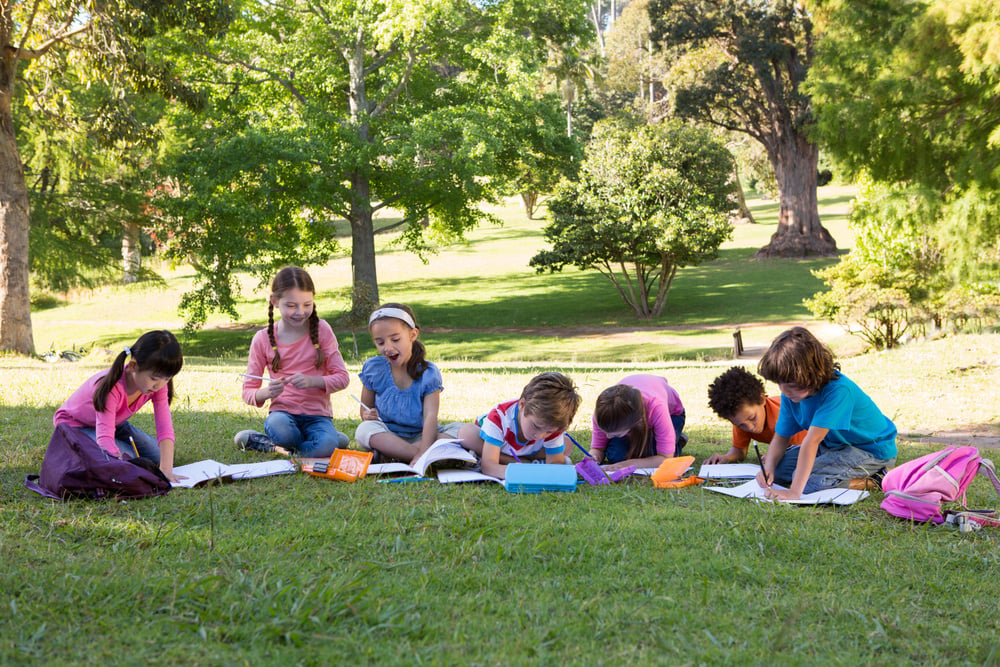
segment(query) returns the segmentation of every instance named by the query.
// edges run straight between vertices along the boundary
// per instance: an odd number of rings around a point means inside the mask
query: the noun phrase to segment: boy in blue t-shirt
[[[778,384],[782,397],[775,435],[763,460],[763,470],[758,476],[758,483],[768,488],[767,497],[785,500],[798,499],[802,494],[830,488],[866,488],[873,480],[877,484],[886,468],[892,465],[896,456],[896,427],[857,385],[841,373],[830,349],[803,327],[795,327],[779,335],[760,360],[759,375]],[[789,447],[789,437],[806,428],[807,433],[801,445]],[[770,488],[772,483],[788,486],[787,490]]]

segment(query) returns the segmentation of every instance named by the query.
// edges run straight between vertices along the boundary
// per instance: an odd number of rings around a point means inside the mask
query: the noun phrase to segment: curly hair
[[[794,327],[777,336],[759,362],[758,371],[765,379],[781,384],[794,384],[802,388],[817,392],[833,379],[835,373],[839,368],[839,363],[835,362],[832,351],[804,327]]]
[[[724,419],[732,419],[744,405],[761,405],[766,397],[764,383],[756,376],[741,366],[736,366],[727,370],[712,381],[708,389],[709,406],[718,416]]]
[[[554,372],[544,372],[533,377],[524,388],[521,395],[523,413],[534,417],[546,425],[562,431],[569,427],[578,409],[582,399],[571,379],[562,373]]]

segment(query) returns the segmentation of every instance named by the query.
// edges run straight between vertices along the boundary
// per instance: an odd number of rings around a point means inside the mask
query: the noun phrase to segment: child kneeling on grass
[[[858,386],[840,372],[830,349],[803,327],[795,327],[778,335],[759,362],[759,372],[766,379],[777,383],[782,396],[774,437],[763,460],[763,469],[757,478],[759,484],[768,488],[766,497],[785,500],[797,499],[803,494],[830,488],[865,488],[873,482],[877,483],[896,457],[896,427]],[[802,429],[809,429],[801,445],[789,447],[790,437]],[[770,488],[772,481],[789,488],[785,490]]]
[[[682,433],[686,418],[685,410],[678,393],[664,377],[648,374],[633,374],[601,392],[596,401],[593,416],[593,435],[591,451],[597,463],[609,463],[607,470],[612,471],[633,465],[639,468],[657,467],[667,458],[679,456],[688,438]]]
[[[751,441],[769,445],[775,435],[774,428],[780,412],[781,396],[766,396],[764,385],[759,378],[740,366],[734,366],[718,376],[710,385],[708,391],[709,405],[718,416],[732,423],[732,442],[730,450],[725,453],[715,453],[705,460],[705,464],[729,464],[742,462],[746,457]],[[790,445],[800,445],[806,434],[804,429],[790,438]]]
[[[564,435],[576,413],[582,400],[571,380],[561,373],[547,372],[534,376],[524,388],[519,398],[500,403],[473,424],[463,424],[458,432],[463,446],[481,457],[482,473],[501,479],[505,478],[507,464],[544,455],[546,463],[569,463]]]

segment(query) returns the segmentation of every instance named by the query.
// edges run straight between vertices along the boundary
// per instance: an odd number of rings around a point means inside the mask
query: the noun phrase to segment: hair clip
[[[126,346],[123,351],[126,356],[127,357],[131,356],[132,352],[132,351],[130,346]]]

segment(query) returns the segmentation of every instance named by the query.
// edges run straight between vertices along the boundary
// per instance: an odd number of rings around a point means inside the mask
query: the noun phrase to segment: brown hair
[[[314,283],[306,271],[298,267],[288,266],[280,270],[273,279],[271,287],[271,298],[268,302],[268,336],[273,352],[271,370],[275,372],[279,371],[281,362],[276,340],[273,314],[274,310],[273,299],[280,300],[285,292],[291,289],[298,289],[315,295]],[[321,368],[325,356],[319,346],[318,333],[319,320],[315,304],[309,318],[309,330],[310,338],[316,350],[315,368]]]
[[[429,362],[426,361],[426,347],[418,340],[414,340],[412,344],[411,356],[407,363],[406,367],[408,375],[414,380],[418,380],[429,366]],[[399,303],[390,302],[382,304],[375,311],[384,308],[394,308],[402,310],[409,315],[415,325],[413,328],[419,332],[419,329],[414,312],[410,307]],[[393,318],[390,316],[383,316],[369,322],[369,331],[372,324],[380,319],[395,319],[401,322],[408,328],[410,328],[409,324],[398,318]]]
[[[804,327],[794,327],[777,336],[759,362],[758,371],[765,379],[781,384],[793,384],[816,393],[833,379],[835,371],[839,369],[839,364],[835,362],[831,349],[820,341]]]
[[[628,385],[618,384],[607,388],[599,395],[595,403],[594,418],[598,427],[605,432],[619,432],[627,429],[630,442],[628,458],[637,458],[643,452],[648,435],[648,426],[645,409],[640,391]]]
[[[523,413],[534,417],[547,426],[563,431],[570,425],[582,400],[570,378],[559,372],[546,372],[534,376],[523,389],[521,396]]]
[[[111,390],[120,379],[124,371],[126,359],[130,356],[134,360],[139,371],[149,371],[160,376],[170,378],[167,384],[168,403],[172,401],[174,394],[172,378],[180,371],[183,364],[183,357],[180,346],[176,338],[171,332],[164,330],[146,332],[132,345],[117,355],[110,369],[97,386],[93,398],[93,404],[97,412],[104,412],[107,398]]]

